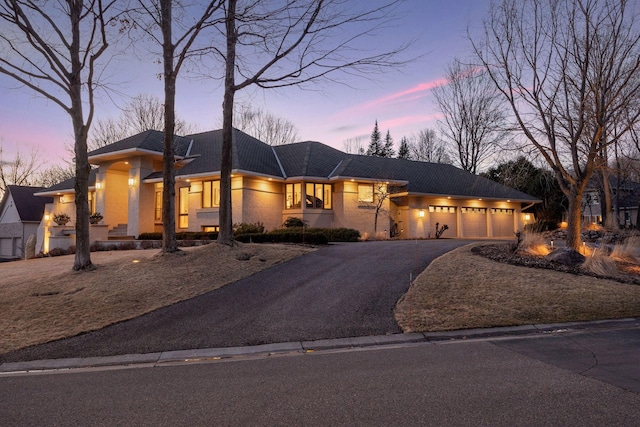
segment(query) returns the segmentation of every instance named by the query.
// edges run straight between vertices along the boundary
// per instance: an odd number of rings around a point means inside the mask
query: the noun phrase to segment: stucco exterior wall
[[[112,228],[120,224],[128,224],[128,203],[129,199],[128,172],[112,170],[108,170],[106,173],[104,189],[98,191],[104,192],[105,214],[105,222]]]

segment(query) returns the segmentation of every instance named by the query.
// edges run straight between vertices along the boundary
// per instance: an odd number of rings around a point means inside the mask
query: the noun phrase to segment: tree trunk
[[[88,181],[90,169],[87,152],[87,129],[84,122],[82,95],[82,65],[80,57],[80,25],[82,10],[82,2],[71,3],[70,12],[72,31],[72,42],[70,47],[71,67],[72,71],[69,80],[71,107],[71,113],[74,132],[75,174],[76,173],[74,189],[75,193],[76,223],[75,227],[76,233],[76,245],[73,271],[94,269],[90,256],[89,216],[88,193]]]
[[[567,196],[569,205],[568,210],[568,218],[567,233],[566,246],[574,249],[578,251],[580,250],[581,240],[581,210],[582,190],[578,191],[573,191]]]
[[[172,40],[172,9],[171,0],[161,0],[162,27],[163,41],[164,81],[165,100],[164,111],[165,121],[163,139],[163,197],[162,206],[163,228],[163,240],[162,253],[172,253],[178,251],[176,236],[175,209],[175,193],[174,144],[175,112],[175,102],[176,80],[174,70],[174,48]]]
[[[225,89],[223,103],[223,117],[221,162],[220,193],[219,230],[218,243],[227,244],[233,244],[232,205],[231,178],[233,151],[233,116],[235,89],[235,53],[237,38],[235,23],[236,0],[229,0],[226,21],[226,49],[227,53],[225,75]]]
[[[604,170],[602,172],[602,195],[603,199],[601,201],[601,212],[603,216],[603,224],[606,229],[610,231],[618,230],[618,218],[615,214],[613,209],[612,192],[609,177],[608,171]]]

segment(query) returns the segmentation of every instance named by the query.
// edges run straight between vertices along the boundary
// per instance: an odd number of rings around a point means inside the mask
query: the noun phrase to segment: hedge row
[[[218,232],[176,232],[176,240],[217,240],[218,236]],[[138,236],[137,240],[162,240],[162,232],[151,232],[147,233],[142,233]]]
[[[328,244],[329,241],[324,233],[316,231],[306,231],[303,233],[293,230],[276,230],[266,233],[253,233],[243,234],[235,236],[235,240],[246,243],[299,243],[319,245]]]
[[[297,243],[320,244],[326,244],[329,242],[355,242],[359,240],[360,234],[359,230],[344,228],[312,228],[293,227],[289,228],[278,229],[265,233],[241,233],[234,236],[237,241],[244,242],[262,243],[267,242],[273,243],[282,242]],[[215,240],[219,237],[217,232],[179,232],[175,234],[177,240]],[[154,232],[152,233],[141,233],[137,240],[162,240],[162,232]]]

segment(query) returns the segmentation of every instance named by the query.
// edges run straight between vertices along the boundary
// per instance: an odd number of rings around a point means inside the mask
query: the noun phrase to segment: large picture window
[[[306,192],[306,208],[332,209],[331,192],[331,184],[307,183],[305,188]]]
[[[297,209],[301,208],[301,183],[297,183],[293,184],[286,184],[285,195],[285,209]]]
[[[220,205],[220,181],[216,180],[216,181],[203,181],[202,204],[202,208],[219,207]]]

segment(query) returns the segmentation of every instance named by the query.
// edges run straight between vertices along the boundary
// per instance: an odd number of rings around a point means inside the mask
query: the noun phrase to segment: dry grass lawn
[[[472,328],[630,317],[640,316],[640,286],[549,270],[507,265],[471,253],[471,246],[464,246],[437,259],[421,274],[417,277],[410,291],[402,297],[396,308],[395,317],[403,331],[437,331]]]
[[[23,347],[74,335],[138,316],[156,309],[202,294],[313,250],[303,246],[240,244],[234,247],[215,244],[184,249],[182,253],[163,256],[156,250],[144,250],[95,252],[90,256],[98,268],[91,272],[72,272],[73,255],[4,263],[0,263],[0,354]]]

